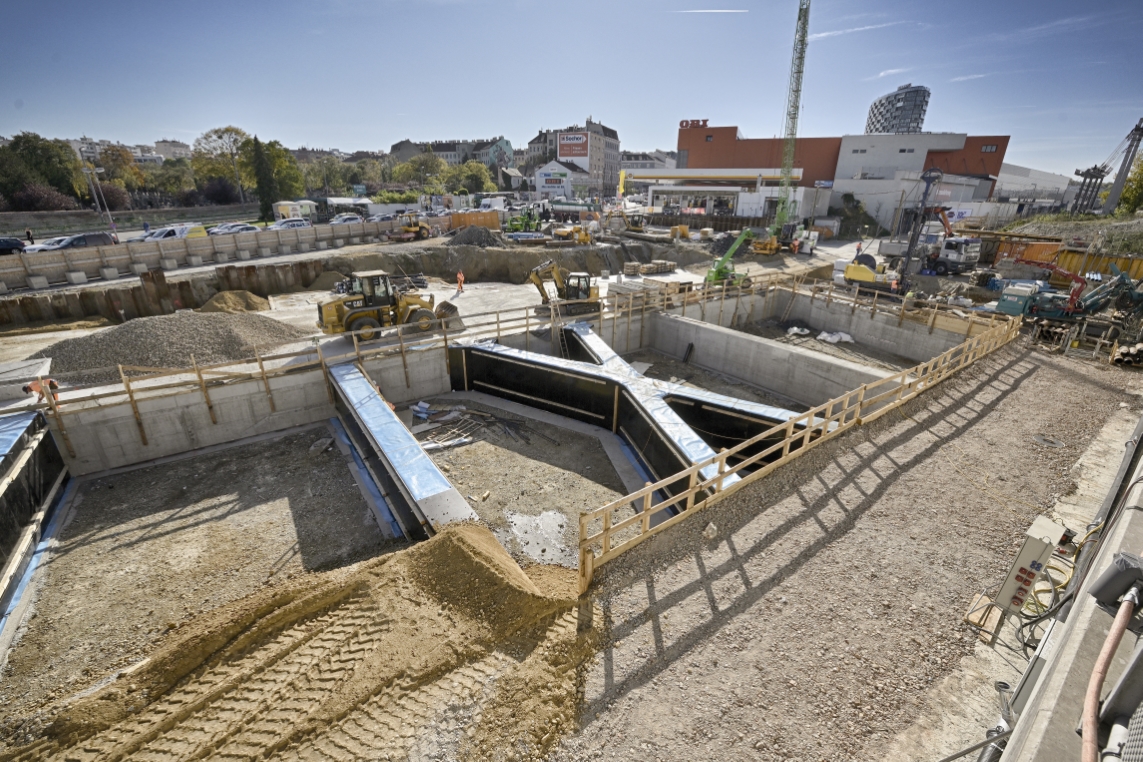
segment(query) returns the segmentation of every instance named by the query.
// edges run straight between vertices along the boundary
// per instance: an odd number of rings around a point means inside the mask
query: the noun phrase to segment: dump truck
[[[549,311],[552,302],[552,298],[545,286],[545,282],[550,281],[554,284],[556,292],[556,302],[561,314],[583,314],[599,311],[599,287],[591,282],[591,277],[588,273],[578,272],[572,273],[556,265],[554,261],[549,259],[531,270],[528,278],[539,290],[542,300],[542,306],[535,308],[538,313]],[[575,302],[561,306],[560,302]]]
[[[447,326],[448,321],[460,314],[454,304],[444,301],[434,307],[434,297],[423,298],[416,290],[402,290],[386,270],[352,272],[346,294],[319,304],[317,326],[326,334],[357,332],[361,341],[368,341],[377,337],[383,328],[412,324],[417,330],[426,332],[443,323]]]

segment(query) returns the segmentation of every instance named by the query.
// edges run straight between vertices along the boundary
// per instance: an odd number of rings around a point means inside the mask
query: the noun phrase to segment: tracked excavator
[[[379,336],[382,329],[399,325],[411,325],[417,330],[426,332],[441,324],[447,327],[451,320],[459,315],[458,309],[451,302],[443,301],[434,307],[434,298],[431,294],[426,300],[413,289],[404,289],[395,284],[389,273],[381,270],[352,273],[346,294],[318,305],[319,318],[316,325],[326,334],[357,332],[360,341],[369,341]]]
[[[545,285],[546,280],[553,283],[556,291],[556,305],[562,314],[585,314],[599,311],[599,292],[598,285],[592,284],[590,274],[581,272],[572,273],[558,266],[554,261],[549,259],[531,270],[529,274],[529,281],[535,285],[541,294],[542,306],[536,308],[536,313],[545,313],[549,311],[553,300]]]

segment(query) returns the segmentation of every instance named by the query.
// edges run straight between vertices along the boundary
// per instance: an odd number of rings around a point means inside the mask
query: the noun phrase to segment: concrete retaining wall
[[[685,355],[688,345],[693,345],[690,363],[766,389],[810,407],[816,406],[865,384],[885,378],[893,374],[803,348],[757,337],[735,330],[708,324],[689,318],[659,314],[651,322],[650,347],[678,359]]]
[[[253,259],[274,255],[333,249],[351,243],[361,243],[400,227],[399,221],[329,226],[320,224],[309,228],[254,232],[198,238],[129,243],[110,246],[27,253],[1,258],[0,263],[0,282],[8,289],[30,287],[32,277],[46,278],[48,284],[66,283],[68,272],[81,273],[89,280],[104,278],[100,268],[115,268],[119,274],[133,273],[133,266],[155,269],[241,261],[243,257]],[[443,230],[450,229],[450,217],[433,218],[430,224]]]

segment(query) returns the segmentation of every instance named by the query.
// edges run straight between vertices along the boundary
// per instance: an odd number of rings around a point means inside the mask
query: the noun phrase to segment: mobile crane
[[[715,284],[729,284],[742,287],[750,287],[751,279],[744,273],[739,273],[734,270],[732,258],[745,241],[755,238],[753,231],[749,227],[744,229],[722,257],[713,262],[705,277],[705,282]]]

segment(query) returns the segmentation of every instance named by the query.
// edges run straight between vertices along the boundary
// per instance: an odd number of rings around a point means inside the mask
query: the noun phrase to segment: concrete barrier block
[[[147,264],[141,263],[136,262],[131,264],[131,270],[134,274],[139,275],[148,272],[149,268]]]
[[[259,255],[264,258],[272,257],[272,249],[269,247],[259,247]]]
[[[305,253],[310,251],[310,245],[304,242],[298,244],[298,248],[299,252]]]
[[[282,244],[284,245],[280,245],[278,254],[282,255],[287,255],[291,254],[291,246]]]
[[[176,270],[178,267],[178,263],[176,259],[172,258],[162,258],[160,261],[160,266],[162,270],[167,271]]]
[[[318,251],[325,250],[328,248],[328,243],[325,241],[318,241],[316,244]]]
[[[49,287],[48,280],[45,276],[29,275],[26,278],[29,287],[33,289],[45,289]]]
[[[215,252],[214,257],[214,261],[217,263],[225,263],[230,260],[230,256],[229,252]]]
[[[342,248],[345,244],[345,239],[333,239],[333,248]]]
[[[100,267],[99,271],[100,275],[103,280],[116,280],[119,276],[118,268],[109,266],[107,267]]]
[[[187,254],[187,260],[188,266],[201,266],[203,263],[203,256],[198,255]]]
[[[352,245],[357,245],[361,243],[361,241],[360,237],[352,236],[354,237],[350,237],[349,242]]]
[[[251,253],[247,250],[240,250],[236,251],[238,260],[246,261],[251,259]]]
[[[64,274],[68,284],[73,285],[79,285],[87,283],[88,281],[85,271],[68,271]]]
[[[4,281],[0,280],[0,295],[9,294],[9,289]]]

